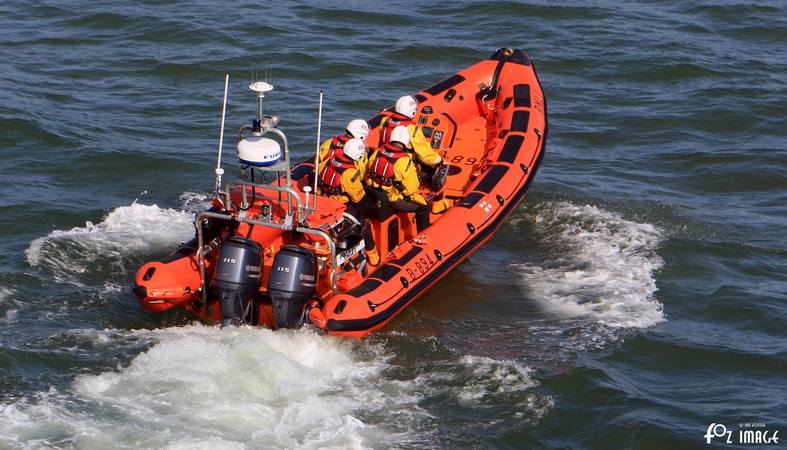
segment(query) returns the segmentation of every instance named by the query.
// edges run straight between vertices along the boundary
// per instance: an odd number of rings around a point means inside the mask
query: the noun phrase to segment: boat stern
[[[132,291],[142,307],[147,311],[154,312],[163,312],[192,300],[199,291],[200,287],[199,273],[192,268],[196,265],[191,262],[192,258],[184,257],[168,263],[157,261],[147,263],[140,267],[132,283]]]

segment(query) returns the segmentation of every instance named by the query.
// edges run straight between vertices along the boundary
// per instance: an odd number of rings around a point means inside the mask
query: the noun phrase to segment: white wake
[[[551,399],[529,392],[537,384],[530,368],[513,361],[463,355],[448,358],[437,370],[403,377],[397,374],[401,368],[393,364],[394,355],[382,344],[327,337],[307,329],[274,331],[258,328],[221,329],[199,325],[155,330],[70,330],[53,337],[57,342],[70,342],[75,352],[117,348],[148,348],[127,364],[98,374],[78,376],[70,386],[0,403],[0,447],[38,448],[43,447],[112,448],[370,448],[432,446],[440,421],[421,406],[422,400],[446,398],[458,407],[483,410],[516,397],[522,403],[506,414],[518,422],[538,420],[552,405]]]
[[[39,394],[37,399],[17,401],[0,407],[0,444],[26,447],[49,446],[72,446],[94,448],[125,446],[148,448],[252,448],[261,447],[352,448],[396,438],[395,434],[365,424],[357,415],[357,411],[392,410],[401,412],[411,397],[396,385],[386,392],[382,374],[388,365],[381,350],[368,347],[366,352],[354,348],[358,343],[347,340],[327,338],[307,330],[274,332],[266,329],[223,329],[194,325],[185,327],[148,331],[94,331],[81,337],[94,340],[96,345],[106,345],[110,342],[148,340],[154,343],[150,349],[134,358],[128,366],[99,374],[77,377],[68,393],[53,389]]]
[[[75,281],[77,275],[85,273],[95,266],[97,260],[104,262],[114,269],[122,270],[129,256],[154,249],[172,247],[194,237],[193,218],[195,210],[205,206],[205,196],[198,193],[186,192],[181,197],[182,207],[177,209],[141,204],[136,200],[129,205],[115,208],[97,223],[87,221],[85,225],[65,230],[55,230],[45,236],[33,240],[26,250],[26,259],[31,266],[49,270],[57,280]]]
[[[547,311],[564,316],[585,318],[610,327],[648,327],[665,320],[662,305],[654,298],[657,288],[654,275],[663,265],[663,259],[655,252],[662,238],[662,231],[653,225],[626,220],[618,214],[589,205],[577,205],[565,202],[553,202],[539,208],[534,217],[528,217],[534,224],[536,230],[552,248],[560,249],[558,258],[540,265],[523,263],[515,267],[526,285]]]

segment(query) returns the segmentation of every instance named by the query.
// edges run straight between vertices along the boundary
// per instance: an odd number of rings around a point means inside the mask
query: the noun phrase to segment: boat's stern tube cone
[[[221,248],[215,273],[214,284],[220,304],[222,319],[222,326],[236,326],[245,323],[250,312],[253,299],[259,290],[262,271],[262,252],[259,244],[254,241],[237,236],[228,239]]]
[[[281,248],[275,257],[268,283],[268,293],[272,301],[274,317],[276,328],[297,328],[302,324],[305,306],[308,301],[313,298],[316,292],[317,273],[318,269],[316,255],[310,250],[297,246],[289,245]]]

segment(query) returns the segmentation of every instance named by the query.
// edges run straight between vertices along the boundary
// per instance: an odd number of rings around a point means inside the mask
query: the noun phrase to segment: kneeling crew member
[[[442,162],[441,156],[432,148],[428,139],[424,136],[422,131],[416,124],[413,119],[417,110],[417,102],[414,97],[407,95],[399,98],[395,104],[394,111],[389,117],[385,117],[381,123],[380,137],[381,136],[380,147],[390,142],[393,130],[398,126],[405,126],[410,136],[410,140],[406,147],[414,153],[418,162],[425,166],[434,167]]]
[[[322,194],[346,203],[346,212],[354,217],[361,225],[361,230],[365,243],[366,254],[370,265],[375,266],[379,263],[379,257],[371,231],[365,220],[369,211],[375,207],[373,199],[366,197],[363,182],[366,172],[367,148],[363,140],[358,138],[353,138],[346,141],[341,148],[337,148],[323,166],[318,179],[318,186]]]
[[[318,173],[321,171],[327,161],[332,158],[335,151],[344,147],[349,140],[355,138],[364,141],[368,135],[370,130],[368,123],[364,120],[360,119],[354,119],[349,122],[345,130],[345,134],[334,136],[326,140],[321,144],[320,149]]]
[[[422,195],[417,192],[420,185],[416,165],[406,148],[410,140],[410,134],[405,126],[397,126],[391,132],[390,141],[374,153],[369,164],[369,177],[367,184],[371,187],[385,192],[392,208],[396,211],[405,212],[415,212],[417,232],[420,232],[429,226],[429,211],[425,200]]]

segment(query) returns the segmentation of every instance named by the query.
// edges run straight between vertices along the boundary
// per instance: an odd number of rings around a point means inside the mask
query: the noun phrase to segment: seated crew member
[[[359,119],[354,119],[349,122],[345,130],[345,134],[334,136],[324,141],[320,146],[319,163],[319,168],[318,172],[320,172],[324,166],[325,162],[331,158],[336,149],[342,148],[349,139],[356,138],[364,141],[369,133],[370,129],[368,124],[365,120]]]
[[[365,195],[363,182],[366,174],[367,148],[363,140],[359,138],[353,138],[344,142],[341,148],[336,148],[329,159],[323,165],[318,177],[318,187],[321,194],[346,203],[346,212],[354,217],[361,225],[361,230],[365,243],[365,249],[369,265],[376,266],[379,262],[379,255],[376,249],[370,228],[364,220],[369,211],[375,207],[373,199]]]
[[[398,126],[404,126],[407,128],[410,138],[407,148],[415,154],[417,161],[421,164],[430,168],[435,167],[442,162],[442,158],[431,146],[430,142],[423,134],[422,130],[417,125],[413,119],[417,110],[417,102],[414,97],[407,95],[399,98],[395,104],[394,111],[389,117],[385,117],[381,122],[380,137],[381,135],[380,146],[384,145],[390,141],[392,130]]]
[[[410,134],[405,126],[397,126],[390,132],[390,142],[385,144],[374,153],[369,163],[367,184],[371,187],[385,193],[393,210],[403,212],[415,212],[417,232],[420,232],[429,226],[429,212],[426,201],[418,191],[420,185],[416,165],[411,155],[406,148],[410,141]]]

